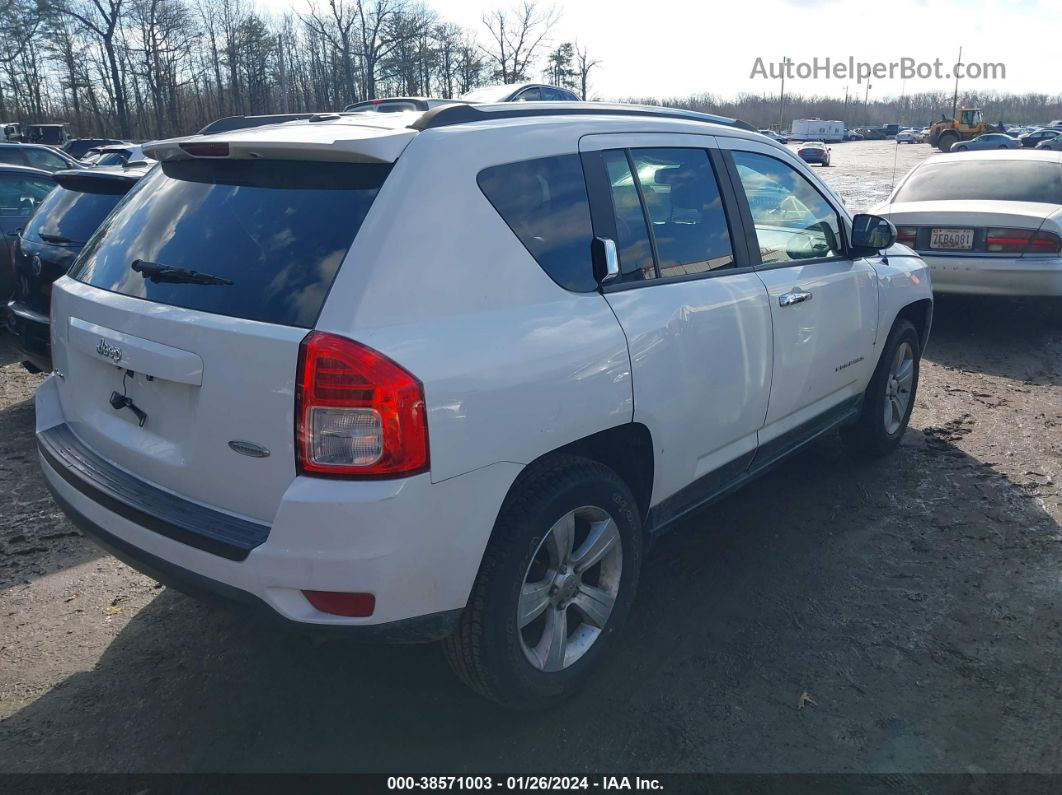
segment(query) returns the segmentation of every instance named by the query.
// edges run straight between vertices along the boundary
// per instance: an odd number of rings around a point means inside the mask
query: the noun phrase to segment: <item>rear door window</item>
[[[655,279],[657,275],[645,214],[638,190],[638,182],[625,150],[611,150],[602,152],[602,159],[605,167],[616,223],[616,244],[619,257],[622,282],[641,281]]]
[[[54,153],[44,149],[34,148],[25,150],[26,161],[28,165],[34,167],[50,171],[68,168],[69,166],[66,160]]]
[[[389,171],[389,165],[228,159],[175,161],[161,164],[144,177],[89,241],[70,276],[99,288],[164,304],[271,323],[308,328],[315,323],[335,275]],[[195,283],[191,270],[214,283]]]
[[[48,196],[28,223],[22,236],[29,240],[59,245],[84,245],[106,217],[122,198],[124,191],[112,193],[87,193],[59,187]]]
[[[481,190],[513,232],[546,273],[559,285],[570,290],[582,292],[593,291],[597,286],[592,267],[591,246],[593,235],[587,193],[581,161],[578,155],[572,154],[530,160],[490,167],[479,173],[478,182]]]
[[[0,215],[7,217],[27,217],[31,215],[55,186],[54,182],[28,176],[0,175]]]
[[[27,165],[22,153],[22,149],[16,145],[0,145],[0,163],[20,165]]]
[[[706,151],[702,149],[633,149],[631,154],[639,179],[646,209],[650,218],[662,278],[685,276],[712,271],[734,265],[734,258],[729,228],[717,181]]]

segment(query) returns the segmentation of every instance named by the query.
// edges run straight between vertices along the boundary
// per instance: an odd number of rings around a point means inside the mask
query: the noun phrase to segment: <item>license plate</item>
[[[972,249],[974,237],[974,229],[933,228],[931,231],[930,248],[952,250],[967,250]]]

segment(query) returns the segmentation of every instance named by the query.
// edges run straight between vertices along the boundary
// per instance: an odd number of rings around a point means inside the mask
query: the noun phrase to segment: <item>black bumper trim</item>
[[[129,521],[174,540],[230,560],[240,561],[246,559],[251,550],[265,542],[271,526],[228,515],[192,502],[157,488],[114,466],[80,442],[67,425],[62,424],[37,433],[38,449],[44,458],[60,477],[90,499]]]
[[[313,624],[287,619],[254,594],[196,573],[151,554],[105,530],[75,508],[46,480],[48,487],[57,503],[76,527],[100,547],[124,563],[166,586],[203,601],[224,606],[241,608],[284,628],[303,634],[317,637],[343,639],[376,643],[419,643],[437,641],[451,634],[457,627],[462,611],[457,609],[382,624],[349,626]]]

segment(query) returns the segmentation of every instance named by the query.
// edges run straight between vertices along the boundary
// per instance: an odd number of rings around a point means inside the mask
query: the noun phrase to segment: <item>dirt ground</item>
[[[437,647],[318,646],[162,588],[97,550],[63,519],[42,483],[34,456],[32,392],[41,377],[24,374],[0,342],[0,677],[0,771],[207,771],[574,772],[599,770],[761,772],[1062,772],[1062,493],[1062,308],[1014,302],[940,300],[910,430],[896,456],[855,466],[832,434],[777,471],[663,537],[648,556],[640,595],[620,649],[583,693],[548,714],[510,715],[471,695],[450,674]],[[834,146],[835,166],[822,170],[856,211],[888,193],[895,153],[900,175],[929,148],[867,142]]]

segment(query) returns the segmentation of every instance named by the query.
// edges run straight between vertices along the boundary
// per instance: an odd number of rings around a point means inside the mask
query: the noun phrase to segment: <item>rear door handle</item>
[[[811,292],[802,290],[799,288],[793,288],[792,290],[779,296],[778,300],[780,307],[785,307],[801,303],[811,299],[813,297]]]

